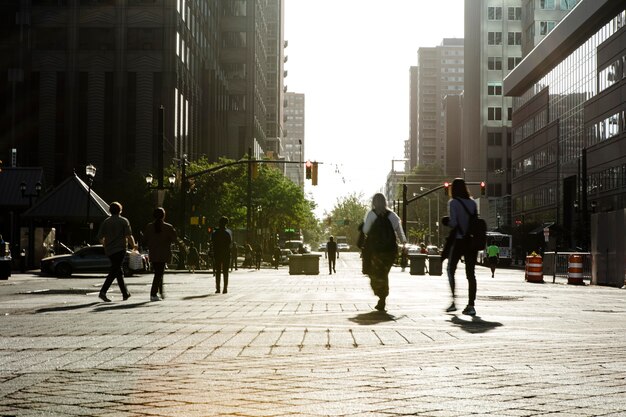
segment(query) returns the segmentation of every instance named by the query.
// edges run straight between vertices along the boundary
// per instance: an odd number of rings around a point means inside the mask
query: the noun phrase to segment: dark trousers
[[[470,249],[469,240],[463,239],[454,239],[451,249],[447,267],[448,278],[453,298],[455,297],[455,273],[458,263],[463,255],[465,262],[466,277],[468,281],[468,305],[473,306],[476,298],[477,286],[475,274],[475,270],[477,251]]]
[[[229,273],[230,259],[230,254],[223,255],[217,255],[215,258],[214,265],[216,286],[216,290],[220,290],[221,277],[223,273],[223,289],[227,291]]]
[[[152,262],[151,264],[154,271],[154,276],[152,284],[150,293],[152,297],[157,296],[157,292],[163,295],[163,286],[164,272],[166,264],[165,262]]]
[[[370,280],[370,284],[374,294],[384,301],[389,294],[388,275],[396,255],[396,254],[392,252],[390,253],[371,253],[370,258],[368,273]]]
[[[124,276],[122,266],[123,261],[126,254],[125,250],[112,254],[108,256],[111,263],[111,266],[108,274],[100,290],[100,294],[105,295],[112,284],[113,280],[117,280],[120,290],[120,291],[125,298],[128,294],[128,292],[124,280]]]
[[[329,271],[330,273],[334,272],[336,269],[336,254],[330,254],[328,255]]]

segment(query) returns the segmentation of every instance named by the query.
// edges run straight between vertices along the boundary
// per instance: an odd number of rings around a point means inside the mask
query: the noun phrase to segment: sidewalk
[[[486,268],[478,268],[477,317],[444,313],[450,299],[446,277],[414,276],[393,268],[387,315],[372,311],[376,301],[361,270],[357,254],[346,254],[339,259],[336,275],[325,275],[326,265],[321,259],[319,276],[289,276],[288,268],[255,270],[241,269],[231,274],[228,294],[214,294],[214,276],[204,273],[165,274],[165,301],[149,302],[150,274],[126,279],[133,296],[124,303],[115,285],[109,293],[115,302],[103,303],[96,298],[103,277],[59,279],[17,274],[0,283],[0,415],[161,416],[472,416],[626,416],[626,291],[607,287],[524,283],[523,271],[499,269],[494,280]],[[457,307],[463,308],[468,288],[460,265]]]

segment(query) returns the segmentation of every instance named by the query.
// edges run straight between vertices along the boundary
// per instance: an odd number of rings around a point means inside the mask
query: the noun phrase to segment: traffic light
[[[483,197],[486,193],[486,183],[483,181],[481,181],[480,184],[480,192]]]
[[[450,195],[449,192],[450,183],[448,182],[444,182],[443,186],[444,186],[443,190],[445,195],[448,196]]]
[[[312,170],[311,177],[312,181],[312,185],[315,186],[318,184],[318,164],[317,162],[313,162],[311,172]]]
[[[312,165],[311,161],[306,161],[305,165],[306,169],[306,173],[305,178],[307,179],[311,179],[312,177]]]

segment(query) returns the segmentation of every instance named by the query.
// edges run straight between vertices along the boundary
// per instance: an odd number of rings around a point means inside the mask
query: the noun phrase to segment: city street
[[[393,267],[386,315],[372,309],[376,303],[367,278],[360,273],[360,260],[357,253],[341,253],[336,274],[330,275],[322,255],[319,276],[289,275],[288,268],[233,271],[227,294],[216,294],[213,275],[206,273],[165,273],[165,301],[149,302],[151,274],[127,278],[132,297],[124,303],[115,283],[109,292],[112,303],[99,302],[97,294],[104,277],[93,275],[80,278],[62,279],[15,273],[8,281],[0,281],[0,416],[359,416],[626,416],[626,290],[608,287],[567,285],[563,282],[538,284],[526,283],[522,270],[498,269],[494,279],[487,268],[477,267],[478,286],[477,317],[461,315],[468,294],[462,263],[457,273],[457,313],[445,313],[451,297],[446,276],[414,276]]]

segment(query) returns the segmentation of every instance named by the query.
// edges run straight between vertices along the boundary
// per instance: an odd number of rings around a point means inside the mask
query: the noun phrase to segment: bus
[[[512,263],[512,247],[513,242],[512,235],[504,234],[497,232],[491,232],[489,231],[486,233],[487,241],[486,245],[489,246],[493,244],[497,245],[500,249],[499,259],[499,265],[506,266],[510,266]],[[487,265],[487,257],[486,250],[482,250],[478,252],[478,263],[482,265]]]

